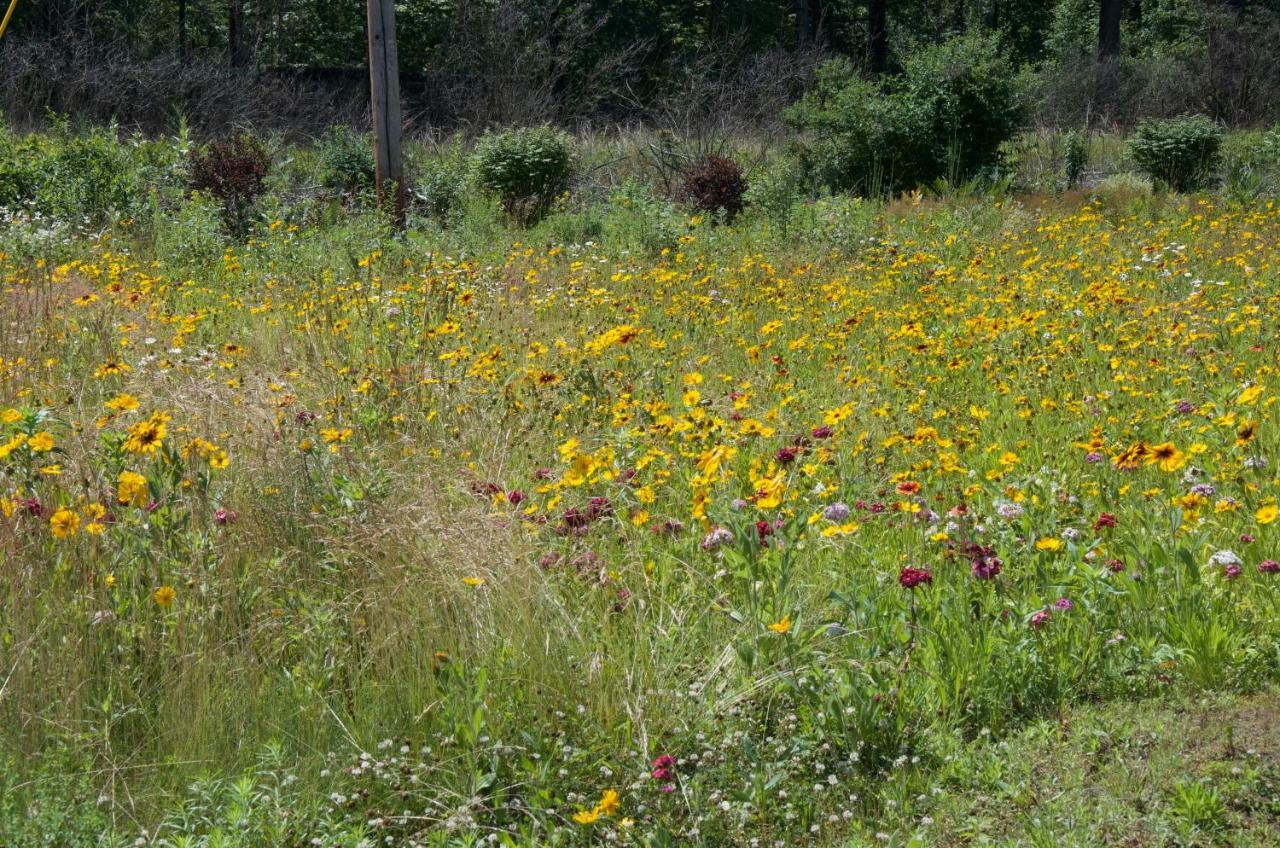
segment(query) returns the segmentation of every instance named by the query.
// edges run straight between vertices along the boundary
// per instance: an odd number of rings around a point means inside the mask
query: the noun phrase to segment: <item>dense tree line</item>
[[[1232,100],[1209,108],[1225,120],[1258,120],[1256,101],[1267,100],[1276,77],[1274,55],[1280,31],[1280,0],[730,0],[405,0],[397,4],[402,73],[418,86],[429,118],[493,122],[528,120],[540,114],[561,120],[633,114],[695,84],[752,97],[760,86],[795,90],[820,58],[842,55],[869,76],[898,72],[916,47],[974,30],[998,34],[1003,51],[1018,65],[1035,69],[1052,83],[1044,96],[1052,108],[1066,100],[1071,110],[1106,108],[1092,102],[1099,87],[1135,85],[1122,66],[1142,65],[1143,86],[1151,86],[1151,67],[1163,67],[1167,86],[1190,74],[1213,92],[1196,96]],[[355,81],[364,60],[364,4],[356,0],[23,0],[4,49],[20,49],[13,44],[68,42],[145,63],[179,56],[184,62]],[[1088,95],[1071,87],[1084,68],[1089,70]],[[1117,66],[1112,79],[1096,77],[1098,64]],[[1173,105],[1157,104],[1151,111],[1168,111]]]

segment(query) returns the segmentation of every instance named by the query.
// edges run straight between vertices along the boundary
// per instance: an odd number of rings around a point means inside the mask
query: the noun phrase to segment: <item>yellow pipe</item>
[[[2,21],[0,21],[0,37],[2,37],[11,19],[17,4],[17,0],[11,0],[6,13]]]

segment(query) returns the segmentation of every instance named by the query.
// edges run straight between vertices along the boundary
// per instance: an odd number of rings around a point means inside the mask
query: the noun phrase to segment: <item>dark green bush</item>
[[[321,139],[317,147],[320,160],[320,180],[325,187],[337,191],[354,194],[372,190],[375,182],[375,164],[371,139],[366,135],[355,132],[347,127],[336,126],[329,129]]]
[[[790,122],[809,136],[802,157],[813,178],[835,190],[870,194],[899,191],[942,179],[967,180],[998,161],[999,146],[1017,130],[1024,113],[1022,79],[1003,56],[996,38],[972,33],[911,53],[901,74],[877,83],[859,78],[850,63],[838,59],[822,67],[815,88],[788,112]]]
[[[1222,140],[1222,130],[1215,122],[1203,115],[1196,115],[1164,120],[1143,121],[1127,144],[1127,154],[1147,175],[1180,192],[1191,191],[1206,185],[1212,177],[1218,165]]]
[[[1070,189],[1077,188],[1088,161],[1088,140],[1085,134],[1077,130],[1071,130],[1064,135],[1064,165],[1066,186]]]
[[[572,141],[565,133],[543,126],[487,134],[478,141],[474,157],[477,180],[481,186],[498,196],[506,212],[517,225],[526,226],[535,222],[545,215],[555,200],[566,191],[574,171],[574,159]]]

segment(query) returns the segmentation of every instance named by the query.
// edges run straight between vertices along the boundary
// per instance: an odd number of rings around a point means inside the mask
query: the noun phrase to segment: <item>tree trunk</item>
[[[875,74],[883,74],[887,69],[888,50],[887,33],[887,0],[868,0],[868,54],[870,70]]]
[[[236,67],[242,66],[246,63],[242,0],[229,0],[228,7],[228,52],[231,64]]]
[[[810,4],[809,0],[797,0],[796,4],[796,41],[798,45],[804,45],[810,42],[812,37],[811,21],[810,16]]]
[[[1123,9],[1123,0],[1101,0],[1099,14],[1098,45],[1098,56],[1102,59],[1110,59],[1119,56],[1121,47],[1121,20]]]
[[[178,42],[179,50],[179,54],[184,57],[188,56],[189,50],[187,27],[187,7],[186,0],[178,0],[177,9]]]

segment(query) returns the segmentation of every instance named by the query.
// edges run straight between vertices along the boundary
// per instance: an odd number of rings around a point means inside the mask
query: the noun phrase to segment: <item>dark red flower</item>
[[[1115,515],[1103,511],[1095,522],[1094,527],[1095,532],[1106,528],[1113,528],[1117,526],[1117,519]]]
[[[928,584],[932,582],[932,575],[928,570],[909,567],[904,567],[899,574],[898,581],[903,588],[908,589],[913,589],[923,584]]]

